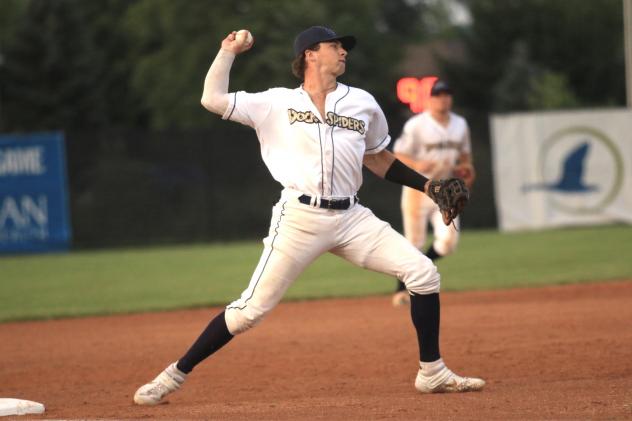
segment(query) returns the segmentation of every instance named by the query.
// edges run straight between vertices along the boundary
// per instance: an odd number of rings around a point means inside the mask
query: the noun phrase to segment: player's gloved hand
[[[450,179],[432,180],[427,183],[426,193],[439,207],[444,223],[448,226],[463,210],[469,200],[469,192],[463,180],[458,178],[448,178]]]

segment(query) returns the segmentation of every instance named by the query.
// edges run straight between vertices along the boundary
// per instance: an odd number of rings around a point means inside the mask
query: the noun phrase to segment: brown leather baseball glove
[[[469,200],[469,192],[463,180],[458,178],[451,178],[439,180],[431,180],[428,186],[427,194],[439,207],[444,223],[448,226],[463,210]]]

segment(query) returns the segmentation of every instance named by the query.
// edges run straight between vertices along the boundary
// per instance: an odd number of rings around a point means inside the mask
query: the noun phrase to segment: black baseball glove
[[[427,194],[439,207],[444,223],[448,225],[462,212],[469,200],[469,191],[462,179],[456,178],[438,180],[431,180],[428,186]]]

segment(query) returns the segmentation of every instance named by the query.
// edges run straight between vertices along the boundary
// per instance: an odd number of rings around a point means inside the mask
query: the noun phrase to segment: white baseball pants
[[[379,219],[367,208],[359,204],[352,205],[348,210],[331,210],[314,207],[300,203],[298,199],[301,193],[291,189],[284,189],[280,201],[273,207],[269,234],[264,240],[264,250],[247,288],[238,299],[227,306],[225,314],[227,326],[231,334],[236,335],[256,325],[265,315],[277,305],[293,281],[317,258],[326,252],[330,252],[343,258],[358,266],[393,276],[403,281],[409,291],[421,295],[439,292],[440,276],[434,264],[407,240],[387,223]]]

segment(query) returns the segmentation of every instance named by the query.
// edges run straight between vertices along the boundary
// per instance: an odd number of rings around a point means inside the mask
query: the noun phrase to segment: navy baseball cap
[[[437,96],[442,93],[446,93],[451,95],[454,93],[453,92],[450,86],[445,81],[438,79],[440,80],[435,81],[431,89],[430,95],[433,96]]]
[[[321,42],[334,41],[339,40],[345,50],[350,51],[356,44],[356,38],[350,35],[340,36],[335,33],[332,29],[322,26],[312,26],[297,35],[294,41],[294,50],[295,56],[299,56],[307,49],[311,46]]]

